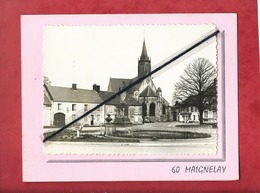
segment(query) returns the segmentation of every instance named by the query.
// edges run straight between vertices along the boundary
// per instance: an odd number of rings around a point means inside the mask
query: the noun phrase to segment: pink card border
[[[37,15],[31,16],[29,15],[21,17],[22,48],[22,99],[23,157],[23,181],[105,181],[170,180],[233,180],[238,179],[238,127],[237,74],[237,35],[236,14],[144,14],[131,15]],[[225,82],[220,82],[221,85],[225,85],[225,112],[226,128],[225,133],[218,132],[218,143],[225,139],[226,144],[225,149],[219,149],[218,154],[213,156],[177,156],[165,155],[164,157],[156,155],[144,156],[129,156],[123,155],[119,156],[107,155],[44,155],[41,135],[42,130],[41,126],[43,121],[41,116],[42,110],[43,99],[42,95],[43,91],[42,84],[43,80],[42,47],[43,27],[46,25],[115,25],[118,24],[207,24],[215,24],[221,32],[225,30],[225,68],[220,71],[226,73],[222,78],[222,72],[219,75],[223,81],[226,76]],[[186,167],[185,166],[208,165],[214,165],[227,166],[226,174],[199,174],[181,173],[177,175],[172,173],[171,169],[175,166]],[[222,54],[218,52],[218,61],[222,61]],[[72,160],[77,161],[68,163],[61,160]],[[217,46],[222,47],[221,42]],[[149,159],[156,160],[158,161],[149,161]],[[97,160],[108,160],[101,162]],[[197,159],[201,161],[193,161]]]

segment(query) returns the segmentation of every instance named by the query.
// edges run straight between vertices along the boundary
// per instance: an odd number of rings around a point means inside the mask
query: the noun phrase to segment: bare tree
[[[174,90],[173,99],[179,103],[180,107],[184,107],[193,106],[197,107],[199,112],[199,118],[200,124],[203,124],[203,111],[206,109],[211,109],[215,110],[217,101],[216,81],[217,73],[216,69],[208,59],[202,58],[196,58],[188,65],[184,71],[184,74],[180,77],[180,81],[174,85]]]

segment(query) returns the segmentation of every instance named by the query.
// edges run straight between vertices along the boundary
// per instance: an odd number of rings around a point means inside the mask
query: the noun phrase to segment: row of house
[[[172,107],[173,111],[172,109],[174,120],[175,121],[183,122],[186,123],[198,123],[200,118],[199,112],[196,106],[189,106],[189,107],[181,108]],[[203,111],[203,119],[204,123],[216,123],[217,119],[217,113],[215,110],[211,110],[207,109]]]
[[[95,107],[115,94],[115,92],[109,91],[101,91],[99,85],[94,84],[92,90],[84,89],[78,89],[76,84],[73,84],[71,88],[54,86],[44,84],[44,126],[62,126],[77,118],[87,111]],[[138,100],[128,93],[126,92],[125,103],[128,107],[128,112],[125,113],[133,124],[142,124],[144,118],[152,118],[156,121],[165,121],[194,122],[199,122],[199,113],[197,107],[193,106],[188,106],[180,108],[178,104],[171,106],[161,105],[161,109],[156,112],[152,112],[156,103],[159,109],[158,97],[160,99],[160,92],[152,92],[149,88],[144,90],[139,96],[139,100]],[[108,113],[114,121],[116,114],[116,107],[120,102],[120,96],[113,99],[84,118],[79,122],[90,125],[100,125],[104,124]],[[205,110],[203,113],[203,118],[205,122],[216,122],[217,116],[217,112],[213,110]],[[160,114],[161,120],[156,120],[156,113]],[[147,98],[145,103],[144,95]]]
[[[115,94],[115,92],[109,91],[101,91],[99,85],[94,84],[92,90],[84,89],[79,89],[76,84],[72,84],[72,88],[53,86],[44,84],[44,126],[63,126],[68,123],[82,115],[82,114],[95,107]],[[109,113],[110,117],[114,120],[116,115],[117,107],[121,102],[120,96],[116,96],[116,97],[90,114],[78,122],[90,125],[101,125],[105,123],[105,119]],[[125,113],[133,124],[139,124],[143,123],[144,116],[142,103],[128,93],[127,92],[123,103],[128,107],[128,111]],[[150,108],[150,117],[154,117],[156,113],[152,114]],[[151,108],[151,104],[147,105]],[[146,91],[145,92],[141,95],[145,95]],[[164,115],[166,110],[164,108]]]

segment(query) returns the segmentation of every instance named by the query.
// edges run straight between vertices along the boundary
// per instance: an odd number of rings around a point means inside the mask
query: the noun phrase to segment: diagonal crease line
[[[165,61],[165,63],[151,71],[151,72],[143,76],[127,86],[120,90],[109,98],[105,100],[104,101],[93,108],[86,112],[82,115],[69,123],[63,127],[53,133],[49,136],[45,138],[44,138],[43,142],[45,142],[64,130],[91,113],[110,101],[114,99],[116,96],[121,94],[134,86],[147,78],[152,75],[169,65],[171,63],[183,56],[200,45],[218,34],[219,32],[219,30],[218,29],[211,32],[207,33],[192,44],[181,52],[172,58],[171,58],[167,61]]]

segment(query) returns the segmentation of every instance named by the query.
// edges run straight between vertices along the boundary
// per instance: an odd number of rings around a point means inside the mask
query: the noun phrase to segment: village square
[[[113,98],[90,114],[79,120],[65,131],[52,138],[52,141],[67,142],[77,142],[108,143],[112,142],[116,143],[129,143],[136,144],[142,142],[150,142],[155,143],[159,141],[168,144],[187,141],[190,147],[190,140],[199,139],[192,142],[201,146],[201,141],[211,146],[210,150],[215,149],[216,145],[217,114],[216,107],[217,103],[215,70],[209,63],[209,61],[203,58],[198,58],[188,67],[193,68],[200,65],[208,69],[212,74],[204,74],[212,77],[210,82],[210,77],[206,77],[209,83],[204,82],[205,96],[203,100],[207,102],[207,105],[201,106],[196,105],[198,96],[191,95],[182,96],[183,88],[185,88],[184,82],[179,82],[175,86],[176,91],[173,95],[174,103],[165,99],[162,90],[159,85],[155,85],[152,78],[149,76],[142,81],[130,87],[131,88]],[[138,72],[137,76],[131,79],[109,77],[107,89],[103,89],[98,85],[94,83],[92,89],[86,89],[78,88],[76,83],[73,83],[71,87],[61,87],[52,85],[50,80],[46,77],[44,83],[44,132],[46,136],[76,119],[102,102],[107,100],[118,92],[151,72],[151,58],[148,53],[144,39],[140,56],[137,63]],[[192,72],[196,75],[196,71]],[[196,82],[194,83],[196,88]]]

